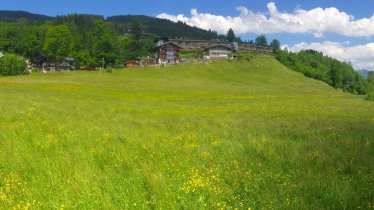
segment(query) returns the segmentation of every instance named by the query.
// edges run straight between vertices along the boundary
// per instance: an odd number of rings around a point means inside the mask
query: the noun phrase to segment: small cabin
[[[73,64],[75,60],[73,59],[75,58],[69,57],[65,57],[61,62],[59,65],[59,69],[67,70],[71,70],[74,69]]]
[[[1,51],[0,54],[0,58],[4,57],[4,55]]]
[[[180,46],[174,43],[170,42],[167,42],[160,45],[155,48],[156,53],[155,54],[155,59],[157,60],[159,64],[175,64],[180,62],[179,51],[181,48]]]
[[[151,66],[155,66],[157,65],[157,61],[156,58],[142,57],[140,58],[139,59],[139,66],[144,67]]]
[[[233,56],[234,49],[225,45],[216,45],[204,49],[205,54],[204,59],[209,60],[224,60],[231,59]]]
[[[132,68],[140,66],[139,65],[139,63],[137,61],[131,60],[124,63],[124,65],[125,68]]]

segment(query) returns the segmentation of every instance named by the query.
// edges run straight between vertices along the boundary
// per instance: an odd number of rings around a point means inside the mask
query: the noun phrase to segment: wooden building
[[[170,39],[169,41],[181,47],[181,49],[186,50],[191,50],[204,49],[215,46],[219,45],[223,45],[231,48],[237,51],[242,51],[255,52],[272,53],[273,49],[271,46],[265,45],[259,45],[243,42],[230,42],[226,41],[206,40],[186,40]]]
[[[51,59],[49,59],[45,56],[39,56],[32,59],[30,59],[31,66],[35,68],[37,68],[41,70],[52,71],[56,70],[56,68],[59,70],[72,70],[74,69],[73,65],[74,61],[74,58],[70,57],[65,57],[61,62],[57,62]]]
[[[181,48],[180,46],[172,42],[167,42],[162,44],[161,44],[155,48],[155,58],[158,64],[175,64],[180,62],[179,51]]]
[[[139,59],[139,65],[140,67],[155,66],[157,65],[157,61],[156,58],[142,57],[140,58]]]
[[[199,49],[203,50],[209,47],[215,46],[218,45],[224,45],[230,47],[235,48],[235,42],[222,41],[208,40],[186,40],[170,39],[169,41],[179,46],[184,50],[195,50]]]
[[[273,48],[271,46],[263,45],[256,45],[256,52],[268,53],[272,53],[273,52]]]
[[[61,62],[59,65],[59,69],[68,70],[72,70],[74,69],[73,64],[75,60],[73,57],[65,57]]]
[[[205,54],[204,59],[209,60],[223,60],[232,59],[233,57],[233,52],[236,50],[232,48],[225,45],[216,45],[214,46],[208,47],[204,49]]]
[[[139,65],[140,64],[136,61],[132,60],[125,62],[124,66],[125,68],[129,68],[138,67]]]

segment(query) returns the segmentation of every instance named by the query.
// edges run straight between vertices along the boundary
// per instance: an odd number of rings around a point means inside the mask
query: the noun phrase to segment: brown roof
[[[164,43],[156,47],[157,48],[159,48],[168,44],[171,44],[179,48],[183,48],[177,44],[176,44],[172,42],[167,42],[165,43]]]
[[[230,50],[234,51],[236,50],[232,48],[222,44],[218,44],[218,45],[209,46],[209,47],[203,49],[206,50],[216,47],[223,47]]]

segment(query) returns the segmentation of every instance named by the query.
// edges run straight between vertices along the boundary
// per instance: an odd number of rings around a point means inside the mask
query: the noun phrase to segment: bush
[[[112,68],[113,67],[109,66],[105,69],[106,72],[111,73],[113,72]]]
[[[255,53],[249,52],[237,52],[234,54],[234,58],[235,57],[239,60],[245,60],[249,61],[255,57]]]
[[[373,101],[374,101],[374,92],[371,92],[367,94],[366,99],[366,100]]]
[[[0,59],[0,74],[4,76],[11,75],[18,75],[23,74],[27,71],[26,70],[27,65],[24,58],[22,57],[10,54],[7,54],[7,55],[1,58]]]

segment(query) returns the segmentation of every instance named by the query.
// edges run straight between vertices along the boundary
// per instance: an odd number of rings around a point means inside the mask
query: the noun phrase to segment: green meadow
[[[308,78],[283,66],[272,58],[235,62],[230,61],[201,64],[184,64],[159,68],[116,70],[112,72],[77,72],[35,73],[25,76],[0,77],[0,209],[271,209],[374,209],[374,102],[365,101],[362,97],[337,90],[319,81]]]

